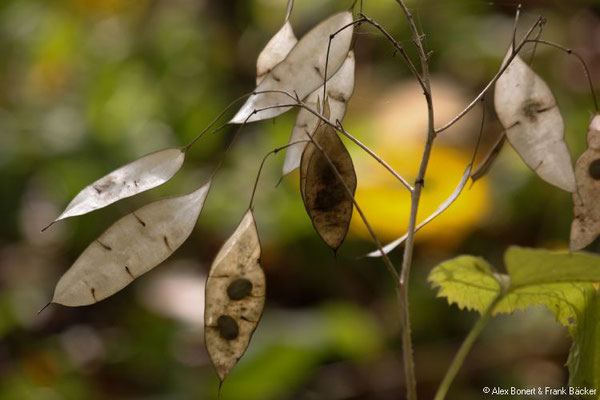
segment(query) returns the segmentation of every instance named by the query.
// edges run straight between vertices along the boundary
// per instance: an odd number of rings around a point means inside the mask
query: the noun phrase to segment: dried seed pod
[[[347,233],[353,210],[353,202],[345,187],[354,195],[357,182],[355,171],[350,155],[334,129],[328,125],[322,124],[317,129],[313,136],[314,141],[318,144],[322,151],[312,142],[306,147],[302,156],[300,171],[300,188],[306,209],[315,229],[328,246],[335,250],[343,243]],[[344,183],[342,183],[327,159],[323,153],[329,158],[338,171]]]
[[[104,176],[82,190],[76,195],[63,212],[53,223],[69,217],[81,215],[107,206],[119,200],[130,197],[163,184],[171,178],[181,167],[185,158],[185,148],[168,148],[144,156]]]
[[[497,115],[506,132],[507,138],[523,160],[539,177],[564,190],[571,192],[575,192],[575,180],[571,157],[564,138],[564,123],[553,94],[548,86],[517,54],[508,67],[496,82],[494,103]],[[505,63],[512,53],[510,49],[505,58]]]
[[[600,203],[598,200],[600,197],[600,114],[596,114],[592,120],[587,135],[587,140],[588,148],[580,157],[576,162],[575,171],[577,190],[573,195],[574,209],[574,217],[571,228],[570,241],[570,246],[571,250],[580,250],[593,242],[600,233]]]
[[[287,20],[280,30],[273,36],[259,55],[257,59],[257,71],[256,84],[259,85],[268,73],[277,65],[283,61],[298,41],[294,33],[290,23]]]
[[[227,376],[246,350],[252,335],[262,314],[265,300],[265,277],[260,264],[261,249],[254,218],[251,209],[245,215],[236,230],[219,251],[212,264],[206,285],[205,302],[205,340],[209,355],[221,381]]]
[[[257,121],[275,117],[285,112],[291,108],[282,106],[290,103],[290,97],[280,92],[285,92],[303,99],[329,79],[335,74],[345,60],[350,48],[353,31],[353,25],[341,31],[339,30],[353,22],[352,12],[345,11],[334,15],[323,21],[303,36],[291,50],[285,59],[268,72],[255,90],[255,94],[251,95],[229,123],[236,124]],[[329,38],[332,33],[336,35],[329,47]]]
[[[337,120],[342,120],[346,112],[346,108],[354,89],[354,81],[355,61],[354,52],[350,51],[345,61],[337,72],[327,83],[326,92],[326,96],[330,104],[330,115],[328,118],[334,125]],[[290,138],[289,143],[297,142],[309,139],[309,135],[314,132],[320,121],[320,119],[309,111],[302,108],[298,113],[294,127]],[[283,169],[283,175],[286,175],[299,167],[303,151],[307,144],[305,141],[301,143],[297,143],[287,148]],[[319,96],[323,93],[323,85],[309,95],[304,102],[310,108],[320,107],[318,100]]]
[[[210,182],[193,192],[183,196],[153,202],[127,215],[116,222],[87,247],[71,267],[61,278],[57,284],[52,302],[69,306],[79,306],[93,304],[116,293],[141,275],[149,271],[170,256],[191,234],[202,208],[210,187]]]
[[[494,162],[500,153],[504,145],[506,140],[506,136],[504,131],[498,138],[495,143],[484,157],[480,163],[473,171],[470,176],[473,182],[477,181],[485,175],[491,167]]]

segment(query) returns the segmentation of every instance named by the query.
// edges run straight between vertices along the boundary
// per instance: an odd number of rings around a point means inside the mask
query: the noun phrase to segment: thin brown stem
[[[398,43],[385,28],[384,28],[378,23],[376,21],[361,13],[360,16],[368,23],[381,32],[384,36],[394,47],[400,54],[406,63],[410,70],[421,86],[425,91],[425,84],[421,76],[417,70],[414,64],[406,52],[403,46]]]
[[[329,156],[311,135],[310,139],[311,143],[315,146],[320,153],[326,160],[334,172],[336,177],[343,186],[346,193],[348,195],[357,211],[374,242],[381,253],[385,265],[389,272],[396,281],[400,278],[395,267],[383,249],[381,242],[368,221],[364,213],[355,198],[352,192],[343,179],[338,169]]]
[[[187,151],[206,133],[221,119],[224,114],[240,101],[248,97],[254,93],[250,92],[239,97],[233,101],[222,110],[215,119],[198,134],[189,144],[184,147],[184,151],[188,152]]]
[[[276,154],[280,151],[285,149],[291,146],[301,143],[307,143],[311,140],[299,140],[276,148],[268,152],[264,157],[260,165],[254,184],[250,200],[249,206],[248,208],[252,210],[253,208],[256,191],[263,167],[268,157],[274,154]]]
[[[385,265],[389,272],[396,282],[400,279],[395,267],[383,249],[381,242],[369,222],[354,196],[344,181],[338,169],[321,147],[311,136],[308,140],[313,143],[318,150],[325,158],[334,172],[337,178],[342,184],[347,194],[351,199],[364,224],[381,254]],[[296,104],[287,104],[271,106],[259,109],[255,109],[250,115],[269,109],[283,107],[291,107],[298,106],[297,102]]]
[[[420,61],[424,95],[427,103],[428,121],[427,135],[422,157],[411,199],[411,207],[407,232],[407,236],[398,286],[402,325],[403,361],[407,388],[407,399],[412,400],[417,400],[416,379],[414,368],[414,360],[410,321],[410,314],[408,294],[410,272],[412,263],[416,222],[421,193],[424,185],[424,181],[436,134],[434,126],[434,115],[428,57],[423,45],[422,36],[419,32],[412,15],[403,0],[396,0],[403,12],[409,24],[413,40],[418,52]]]
[[[522,5],[518,4],[514,21],[512,39],[512,48],[514,49],[516,45],[516,38],[518,26]]]
[[[353,142],[379,163],[387,170],[410,191],[413,192],[413,187],[409,184],[407,180],[398,173],[384,160],[368,147],[348,132],[340,125],[334,124],[318,111],[313,109],[305,103],[287,92],[278,90],[267,90],[265,91],[256,92],[256,94],[265,93],[280,93],[290,97],[291,100],[295,101],[295,104],[290,104],[275,106],[278,107],[300,107],[311,113],[322,121],[330,126]]]
[[[571,49],[556,43],[535,38],[537,39],[529,39],[524,43],[529,43],[542,44],[556,48],[576,57],[581,65],[584,71],[584,73],[587,79],[593,102],[596,113],[599,111],[599,106],[590,72],[585,61],[581,55]]]
[[[336,37],[336,35],[348,28],[355,25],[355,24],[359,24],[365,21],[364,17],[349,23],[345,25],[329,36],[328,44],[325,63],[325,70],[323,78],[323,94],[322,107],[324,110],[326,98],[326,91],[328,76],[327,78],[329,59],[330,49],[332,40]]]
[[[509,66],[511,62],[527,42],[534,29],[542,24],[544,20],[542,17],[539,17],[536,22],[532,25],[523,38],[511,54],[503,64],[499,71],[496,74],[484,88],[461,112],[440,128],[435,129],[435,133],[438,134],[446,130],[464,117],[491,88]]]

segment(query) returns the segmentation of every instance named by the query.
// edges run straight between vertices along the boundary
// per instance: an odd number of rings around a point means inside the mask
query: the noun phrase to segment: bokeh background
[[[296,111],[246,127],[238,136],[217,175],[195,232],[173,257],[116,295],[91,307],[75,308],[51,306],[38,316],[37,311],[50,299],[56,281],[91,240],[121,216],[154,199],[186,193],[201,185],[214,169],[236,129],[228,127],[202,138],[191,150],[184,168],[166,185],[85,216],[66,220],[40,233],[80,189],[115,168],[157,149],[189,143],[230,101],[253,89],[256,55],[284,22],[285,0],[1,0],[0,15],[0,400],[154,399],[217,399],[218,382],[203,344],[204,281],[212,258],[245,212],[260,161],[267,151],[288,141]],[[374,248],[358,218],[354,218],[348,239],[335,257],[314,232],[298,194],[297,173],[286,177],[277,188],[283,157],[279,155],[268,160],[258,190],[256,212],[268,285],[267,309],[246,354],[222,387],[222,400],[321,399],[398,399],[404,396],[398,312],[392,283],[381,261],[359,257]],[[481,255],[502,269],[502,255],[508,245],[565,248],[573,209],[570,196],[534,177],[508,145],[487,177],[478,182],[441,217],[418,234],[410,293],[419,393],[430,399],[451,359],[477,315],[448,306],[426,283],[427,273],[436,263],[462,253]],[[515,2],[407,0],[426,36],[425,43],[430,48],[438,126],[460,110],[495,73],[511,39]],[[425,102],[400,58],[376,31],[364,26],[356,33],[357,84],[344,127],[379,153],[407,178],[413,181],[425,135]],[[568,379],[564,365],[570,343],[567,331],[557,324],[549,311],[541,308],[495,319],[484,332],[454,384],[449,399],[482,399],[482,386],[563,386]],[[542,37],[575,49],[588,61],[595,84],[600,87],[600,5],[597,1],[524,0],[520,34],[542,13],[548,21]],[[438,139],[430,165],[420,215],[422,219],[452,192],[472,155],[483,109],[486,114],[482,153],[501,131],[488,101]],[[566,122],[566,137],[574,158],[584,150],[586,126],[594,110],[586,79],[575,59],[553,49],[538,47],[532,65],[554,89]],[[405,233],[409,204],[408,192],[349,142],[359,178],[357,197],[381,238],[387,242]],[[363,10],[386,27],[413,54],[410,32],[398,6],[391,0],[363,0]],[[351,1],[298,0],[290,21],[299,35],[333,12],[349,8]],[[398,249],[391,258],[399,265],[402,251]],[[522,54],[530,59],[531,46]]]

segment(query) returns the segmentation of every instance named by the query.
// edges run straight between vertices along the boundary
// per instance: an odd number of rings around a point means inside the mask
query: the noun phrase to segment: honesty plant
[[[539,39],[545,22],[541,16],[518,41],[516,35],[521,7],[517,8],[512,41],[497,74],[465,109],[442,127],[435,128],[428,54],[424,47],[422,36],[403,0],[396,1],[406,17],[419,58],[417,64],[404,49],[379,23],[360,12],[355,20],[351,11],[335,13],[297,40],[289,20],[294,2],[290,0],[284,24],[258,56],[256,87],[228,124],[241,125],[278,116],[294,107],[299,110],[288,144],[271,151],[261,163],[249,206],[236,230],[222,247],[211,266],[206,286],[205,343],[221,383],[245,352],[263,311],[266,293],[264,273],[260,265],[261,246],[252,207],[260,172],[268,156],[286,149],[283,176],[300,167],[300,194],[317,234],[335,251],[344,242],[354,208],[365,224],[378,248],[367,256],[381,257],[396,285],[399,302],[405,381],[408,399],[417,399],[411,340],[408,289],[415,233],[450,207],[470,179],[474,182],[486,173],[507,140],[525,162],[540,178],[572,194],[576,209],[571,232],[571,250],[579,250],[590,244],[600,233],[600,115],[593,117],[588,134],[588,150],[580,157],[574,169],[564,136],[564,123],[555,97],[543,79],[518,55],[528,43],[551,46],[574,55],[570,49]],[[574,341],[568,362],[571,384],[600,388],[600,295],[592,283],[600,281],[600,257],[587,253],[550,252],[545,250],[510,248],[505,255],[508,274],[497,273],[484,259],[464,255],[434,267],[428,279],[451,304],[478,311],[483,315],[463,344],[439,388],[436,399],[444,398],[463,361],[488,319],[499,313],[508,313],[534,305],[547,305],[556,315],[559,322],[568,327]],[[374,28],[391,43],[422,88],[427,104],[429,122],[424,149],[414,186],[347,131],[341,124],[354,89],[355,56],[352,47],[354,29],[363,23]],[[169,257],[191,234],[209,191],[210,181],[189,195],[153,202],[120,219],[88,246],[57,284],[52,303],[75,306],[92,304],[112,295]],[[417,224],[417,213],[434,139],[472,110],[495,85],[495,111],[505,131],[476,169],[474,163],[484,122],[472,158],[456,188],[434,213]],[[406,234],[383,247],[354,197],[357,181],[352,159],[339,135],[347,137],[391,173],[411,194],[411,214]],[[159,150],[111,172],[82,190],[53,223],[68,217],[85,214],[163,184],[180,171],[187,151],[233,106],[235,102],[186,147]],[[404,243],[403,265],[398,270],[386,255]],[[577,55],[587,73],[585,62]]]

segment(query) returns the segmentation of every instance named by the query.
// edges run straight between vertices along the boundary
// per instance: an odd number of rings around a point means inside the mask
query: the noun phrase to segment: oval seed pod
[[[69,217],[81,215],[107,206],[117,201],[140,193],[161,185],[173,177],[183,164],[185,157],[185,148],[168,148],[144,156],[106,175],[83,189],[76,195],[59,217],[54,220],[52,224],[58,221]]]
[[[350,48],[353,32],[353,25],[337,34],[328,47],[329,37],[353,21],[352,12],[345,11],[334,15],[323,21],[303,36],[291,50],[285,59],[274,67],[264,78],[255,90],[255,94],[251,95],[230,122],[232,124],[241,124],[247,122],[252,122],[275,117],[285,112],[292,107],[282,107],[294,101],[286,94],[267,91],[280,91],[285,92],[293,96],[297,94],[299,98],[303,99],[323,84],[324,80],[332,77],[345,60]],[[329,52],[327,71],[325,71],[328,48]],[[253,111],[264,109],[258,113]]]
[[[268,73],[277,65],[283,61],[298,41],[293,31],[291,24],[287,20],[282,27],[269,41],[257,58],[257,71],[256,84],[259,85]]]
[[[79,306],[92,304],[108,297],[122,289],[138,277],[152,269],[170,256],[191,234],[202,208],[210,187],[210,182],[193,192],[183,196],[157,201],[144,206],[120,219],[89,245],[71,267],[60,279],[56,286],[52,302],[68,306]]]
[[[355,69],[355,61],[354,52],[350,50],[346,59],[340,68],[336,73],[327,83],[326,92],[326,97],[330,105],[330,115],[328,119],[335,125],[336,120],[342,120],[346,112],[348,102],[353,93],[355,79],[354,75]],[[321,121],[319,118],[304,108],[300,108],[296,120],[289,142],[290,143],[298,142],[309,139],[309,135],[314,132]],[[302,143],[297,143],[287,148],[283,169],[283,175],[286,175],[299,167],[303,151],[308,143],[303,141]],[[309,95],[304,102],[308,107],[315,109],[319,104],[319,96],[323,94],[323,85]]]
[[[315,229],[328,246],[335,250],[339,248],[346,236],[352,215],[353,207],[353,202],[345,187],[354,197],[357,181],[355,171],[350,155],[333,128],[325,124],[321,124],[312,137],[335,166],[342,178],[343,184],[326,158],[313,142],[309,143],[302,156],[300,172],[300,187],[306,209]]]
[[[526,164],[542,179],[566,191],[575,192],[575,179],[571,157],[564,138],[564,123],[553,94],[548,86],[517,54],[508,67],[496,82],[494,102],[496,113],[502,125],[505,129],[508,140]],[[505,57],[505,63],[512,53],[512,48]]]
[[[265,299],[265,277],[260,264],[261,249],[254,218],[251,209],[244,216],[236,230],[219,251],[212,264],[206,284],[205,301],[205,342],[212,362],[221,381],[227,376],[247,349],[249,342],[263,311]]]
[[[577,190],[573,195],[574,209],[574,217],[571,228],[570,239],[570,246],[571,250],[579,250],[590,244],[597,238],[600,233],[600,203],[598,200],[600,197],[600,114],[596,114],[592,120],[587,135],[587,140],[588,148],[580,157],[576,162],[575,171]]]

